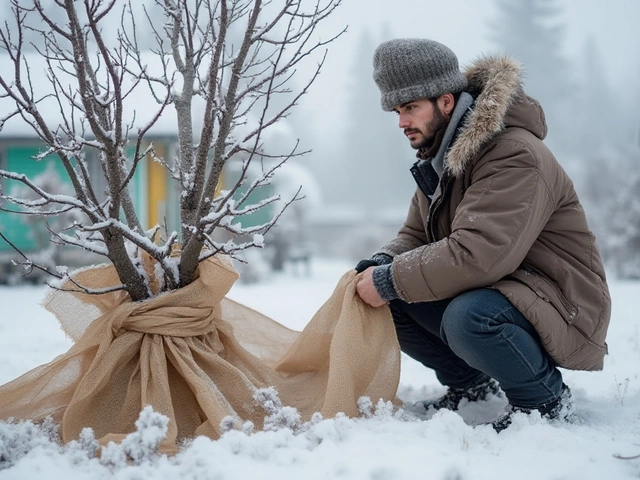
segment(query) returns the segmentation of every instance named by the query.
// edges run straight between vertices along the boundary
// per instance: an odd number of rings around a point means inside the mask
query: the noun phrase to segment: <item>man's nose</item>
[[[400,114],[398,118],[398,124],[399,128],[403,129],[407,128],[411,126],[411,124],[407,116]]]

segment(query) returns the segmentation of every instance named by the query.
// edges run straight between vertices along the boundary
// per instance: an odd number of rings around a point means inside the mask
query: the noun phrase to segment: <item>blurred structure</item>
[[[13,213],[17,209],[4,203],[0,205],[0,232],[22,252],[26,254],[38,264],[54,270],[57,265],[63,264],[73,268],[90,264],[99,261],[96,256],[80,250],[51,244],[49,228],[52,221],[62,228],[72,226],[74,218],[64,215],[46,220],[37,217]],[[16,127],[5,129],[0,133],[0,169],[22,173],[34,179],[35,183],[47,190],[63,194],[71,193],[71,184],[65,171],[55,155],[48,155],[36,162],[34,158],[42,155],[47,150],[44,144],[26,125],[22,131]],[[139,165],[130,187],[131,195],[144,227],[150,228],[156,225],[176,225],[178,216],[178,192],[171,188],[166,169],[148,155]],[[23,278],[21,269],[12,264],[13,259],[21,259],[19,254],[6,242],[0,239],[0,283],[17,283],[24,280],[41,283],[46,274],[34,270],[33,274]],[[157,131],[147,139],[153,143],[155,153],[159,158],[174,157],[178,138],[170,131]],[[89,173],[96,183],[96,194],[104,200],[106,184],[99,160],[91,157],[96,151],[87,151]],[[24,196],[24,186],[13,180],[3,179],[0,187],[7,195]]]

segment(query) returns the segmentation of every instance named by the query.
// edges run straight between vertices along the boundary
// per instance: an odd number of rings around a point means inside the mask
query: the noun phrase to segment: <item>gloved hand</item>
[[[370,267],[384,265],[392,262],[393,258],[391,256],[384,254],[377,254],[372,257],[373,258],[362,260],[356,265],[355,269],[358,274]]]
[[[378,266],[377,262],[371,259],[365,259],[361,261],[356,265],[355,269],[358,274],[363,272],[364,271],[368,268],[374,266]]]

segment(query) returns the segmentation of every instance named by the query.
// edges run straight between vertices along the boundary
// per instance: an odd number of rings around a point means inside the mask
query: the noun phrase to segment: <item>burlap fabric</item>
[[[357,399],[364,395],[374,400],[394,400],[399,380],[400,352],[389,308],[372,308],[362,302],[355,291],[356,273],[352,270],[343,276],[332,295],[301,332],[291,330],[255,311],[224,297],[238,277],[228,259],[215,257],[201,264],[198,278],[188,286],[144,302],[133,303],[123,291],[94,295],[56,291],[45,300],[45,307],[55,314],[65,331],[75,342],[71,349],[48,364],[36,368],[0,388],[0,419],[41,419],[49,415],[60,423],[63,442],[77,439],[83,427],[91,427],[102,443],[112,439],[117,440],[136,429],[134,425],[143,406],[149,405],[170,419],[168,436],[163,449],[170,450],[182,439],[200,435],[218,438],[222,419],[232,415],[240,422],[249,420],[262,429],[265,412],[253,397],[257,388],[275,386],[283,404],[297,408],[305,421],[318,411],[326,418],[342,412],[350,416],[358,416]],[[120,283],[112,266],[100,266],[80,272],[73,278],[81,285],[103,288]]]

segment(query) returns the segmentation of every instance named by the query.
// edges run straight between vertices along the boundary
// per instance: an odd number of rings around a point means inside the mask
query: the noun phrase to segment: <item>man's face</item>
[[[394,110],[398,115],[398,125],[402,129],[409,140],[411,145],[414,149],[427,148],[432,145],[437,132],[446,127],[449,121],[449,115],[447,115],[441,110],[440,98],[435,100],[425,99],[421,99],[413,101],[397,106]]]

